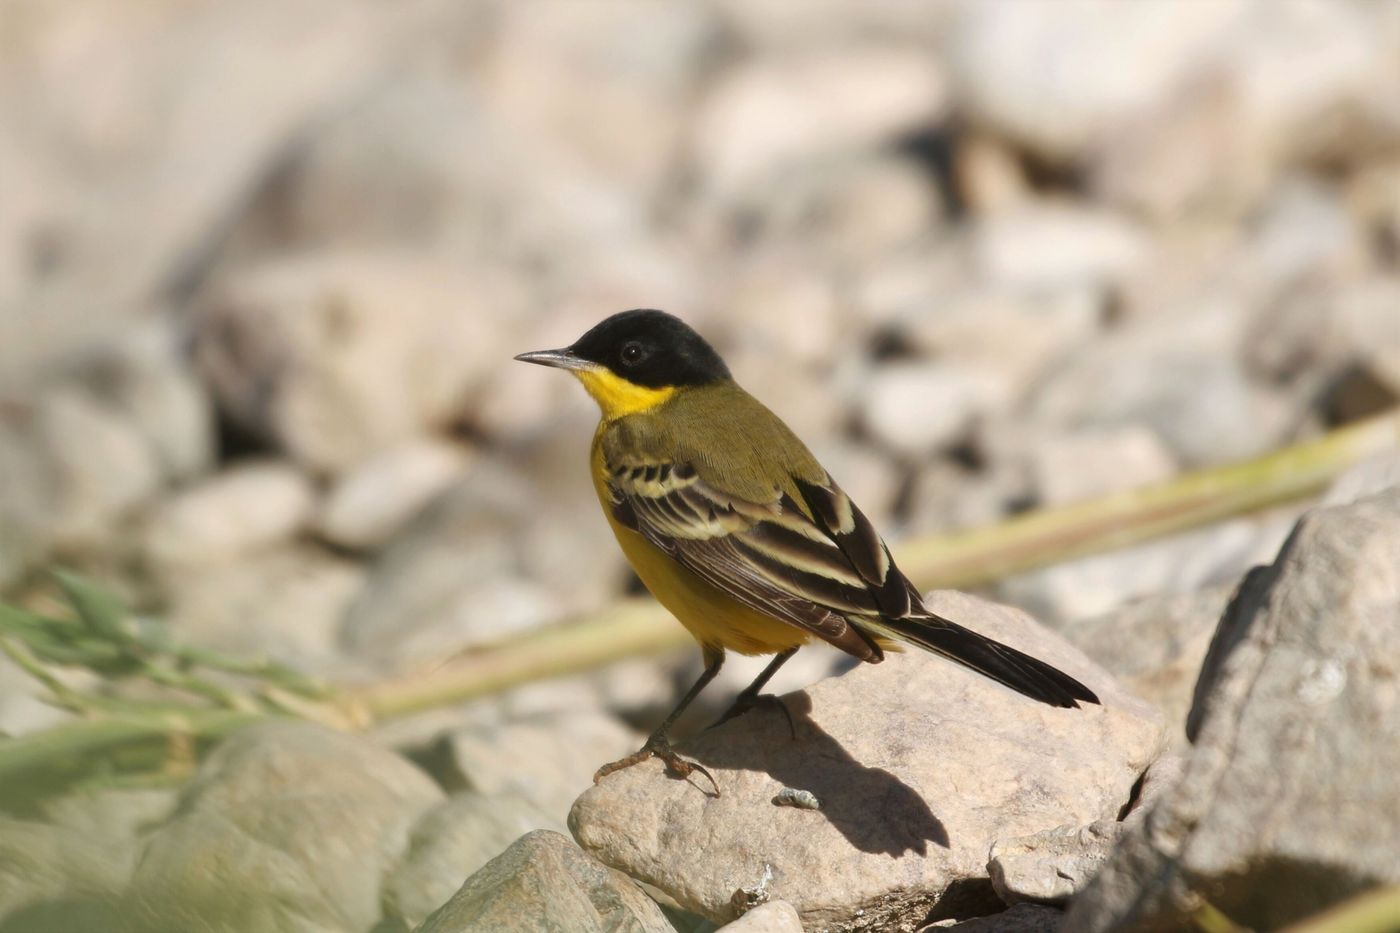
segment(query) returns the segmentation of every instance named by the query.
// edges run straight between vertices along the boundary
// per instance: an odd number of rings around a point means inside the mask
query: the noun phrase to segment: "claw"
[[[596,784],[609,774],[625,769],[654,757],[663,762],[669,771],[681,778],[686,778],[697,772],[704,775],[712,785],[715,797],[720,797],[720,791],[716,780],[706,768],[698,763],[684,758],[675,752],[664,735],[653,735],[641,749],[621,759],[604,765],[596,771],[592,781]]]

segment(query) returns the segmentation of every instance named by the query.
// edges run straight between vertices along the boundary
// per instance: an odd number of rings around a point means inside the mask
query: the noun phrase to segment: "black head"
[[[701,385],[730,378],[729,370],[721,358],[701,336],[679,319],[660,310],[638,309],[614,314],[591,329],[564,351],[545,351],[539,354],[524,354],[516,358],[553,365],[568,366],[562,359],[546,359],[545,354],[562,354],[580,363],[599,364],[632,383],[652,388]]]

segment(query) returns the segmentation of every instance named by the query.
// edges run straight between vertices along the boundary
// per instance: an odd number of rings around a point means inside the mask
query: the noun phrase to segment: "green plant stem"
[[[1359,895],[1330,909],[1287,927],[1280,933],[1393,933],[1400,928],[1400,886],[1391,886]]]
[[[1020,572],[1126,546],[1316,494],[1345,469],[1371,455],[1400,446],[1400,410],[1393,410],[1308,441],[1249,461],[1182,474],[1161,484],[1073,504],[1034,511],[996,525],[908,542],[895,549],[899,564],[911,578],[925,586],[966,587],[984,584]]]
[[[1121,547],[1315,494],[1346,468],[1371,455],[1400,447],[1400,410],[1394,410],[1314,439],[1246,462],[1187,473],[1159,485],[1076,504],[1041,510],[986,528],[906,542],[894,549],[900,566],[921,587],[977,587],[1018,572]],[[357,718],[384,719],[481,696],[534,680],[586,670],[627,657],[690,645],[691,637],[651,600],[626,600],[587,616],[468,652],[439,667],[347,690],[345,700]]]
[[[81,775],[96,772],[95,762],[108,761],[119,753],[136,757],[148,762],[158,762],[164,756],[171,736],[185,735],[203,741],[220,737],[268,716],[267,714],[206,708],[153,709],[138,711],[122,711],[91,719],[81,719],[0,743],[0,787],[6,788],[6,799],[23,796],[26,779],[40,779],[50,789],[62,785],[65,775]]]

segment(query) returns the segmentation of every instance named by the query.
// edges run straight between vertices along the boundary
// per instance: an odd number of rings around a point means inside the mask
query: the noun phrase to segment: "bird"
[[[723,359],[701,335],[676,316],[654,309],[633,309],[607,317],[566,348],[520,353],[515,360],[571,371],[600,408],[600,418],[590,448],[590,468],[596,494],[621,550],[644,585],[699,643],[705,670],[637,752],[598,768],[594,781],[654,757],[680,778],[699,772],[720,792],[709,770],[675,752],[668,733],[679,717],[719,672],[728,651],[747,656],[772,655],[771,661],[719,719],[721,723],[774,699],[761,693],[766,683],[799,648],[817,638],[863,662],[876,663],[908,643],[971,669],[1031,699],[1062,709],[1100,703],[1094,691],[1057,668],[931,612],[867,517],[784,422],[735,381]]]

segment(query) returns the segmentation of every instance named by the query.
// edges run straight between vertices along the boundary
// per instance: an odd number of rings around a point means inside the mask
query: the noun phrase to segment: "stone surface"
[[[1009,840],[998,840],[991,848],[988,864],[992,885],[1001,899],[1011,905],[1026,902],[1062,905],[1083,887],[1109,856],[1110,851],[1122,832],[1123,824],[1110,820],[1098,820],[1083,826],[1064,826]]]
[[[788,165],[846,149],[855,149],[908,132],[935,118],[945,104],[943,78],[934,59],[914,49],[903,50],[887,46],[844,51],[840,54],[812,54],[777,64],[761,62],[742,65],[723,75],[710,92],[696,120],[697,159],[708,187],[725,194],[748,184],[762,184]]]
[[[385,450],[344,474],[329,492],[316,519],[317,530],[326,540],[340,546],[355,549],[372,549],[387,543],[426,504],[449,486],[470,461],[470,451],[463,446],[432,440],[425,440]]]
[[[1030,291],[1080,285],[1103,286],[1122,278],[1145,260],[1149,248],[1144,234],[1125,218],[1104,211],[1087,211],[1068,204],[1047,203],[1029,205],[987,216],[971,228],[969,246],[971,258],[978,273],[991,284],[1006,288]]]
[[[525,797],[541,811],[561,822],[578,793],[590,786],[593,773],[601,765],[637,750],[644,738],[610,716],[584,709],[537,716],[532,718],[459,730],[442,740],[449,765],[442,780],[449,785],[489,795],[512,793]]]
[[[1185,467],[1219,463],[1255,456],[1275,445],[1289,427],[1290,417],[1284,396],[1277,390],[1251,380],[1230,353],[1239,336],[1227,331],[1239,323],[1235,314],[1198,314],[1194,321],[1175,318],[1120,331],[1112,338],[1080,347],[1038,385],[1029,410],[1045,427],[1054,424],[1067,428],[1114,427],[1140,422],[1152,429]]]
[[[7,816],[0,818],[0,894],[0,920],[19,929],[35,929],[34,919],[47,924],[49,929],[72,928],[75,923],[91,923],[126,882],[135,851],[108,852],[90,845],[88,840],[74,830]]]
[[[266,656],[307,672],[330,673],[340,662],[339,631],[345,614],[364,583],[365,571],[362,565],[309,544],[281,543],[209,565],[187,566],[167,578],[164,612],[174,632],[185,642],[228,652],[234,656]]]
[[[1201,664],[1235,585],[1221,584],[1194,592],[1166,593],[1144,597],[1098,616],[1075,620],[1058,628],[1059,633],[1116,676],[1125,689],[1155,705],[1164,715],[1172,742],[1180,748],[1186,744],[1185,726]]]
[[[458,892],[416,929],[416,933],[509,933],[532,931],[554,931],[574,933],[607,933],[614,930],[635,930],[639,933],[672,933],[673,929],[656,904],[628,877],[593,860],[561,834],[540,830],[526,835],[466,880]]]
[[[1009,602],[1022,606],[1057,624],[1106,615],[1131,602],[1157,595],[1181,595],[1216,585],[1232,584],[1250,567],[1269,558],[1288,533],[1294,511],[1282,510],[1254,517],[1234,519],[1211,526],[1009,577],[996,584],[996,591]]]
[[[1181,5],[1157,2],[1124,4],[1087,0],[1045,5],[1000,1],[962,4],[947,44],[957,96],[975,118],[1048,158],[1067,159],[1120,127],[1123,117],[1149,109],[1166,98],[1187,75],[1203,50],[1216,41],[1244,6],[1238,2]],[[1111,83],[1101,80],[1106,73],[1117,76]]]
[[[40,814],[31,819],[0,818],[0,921],[6,929],[39,931],[100,929],[111,922],[112,906],[129,881],[139,859],[147,826],[166,818],[176,801],[170,790],[135,788],[88,791],[43,801]]]
[[[165,482],[185,480],[211,468],[215,456],[214,409],[183,351],[175,328],[163,320],[135,327],[118,342],[89,351],[74,364],[71,379],[125,417],[145,439]]]
[[[109,407],[101,398],[78,386],[60,385],[41,396],[34,406],[34,428],[47,480],[32,493],[49,492],[47,522],[52,544],[73,547],[98,547],[107,539],[118,519],[154,494],[161,482],[161,469],[155,453],[147,443],[138,425]]]
[[[1060,910],[1042,905],[1023,903],[1014,906],[1000,913],[974,918],[960,922],[932,925],[929,930],[944,929],[965,933],[1056,933],[1059,929],[1063,914]]]
[[[1189,726],[1195,745],[1180,779],[1127,835],[1091,885],[1073,902],[1065,930],[1180,929],[1203,897],[1234,922],[1275,929],[1367,888],[1400,880],[1400,856],[1387,815],[1400,809],[1394,774],[1399,767],[1394,655],[1400,620],[1400,490],[1393,489],[1345,506],[1308,512],[1273,564],[1250,575],[1223,620],[1205,663]]]
[[[1115,816],[1128,800],[1129,790],[1162,746],[1162,722],[1149,707],[1121,692],[1105,674],[1020,612],[949,591],[931,594],[930,609],[1025,649],[1087,681],[1106,705],[1066,711],[1038,705],[971,672],[913,650],[784,697],[798,730],[794,741],[784,718],[775,711],[752,712],[685,742],[680,749],[712,770],[723,796],[713,797],[703,776],[668,781],[659,762],[648,762],[610,776],[577,800],[569,825],[584,848],[675,898],[682,906],[717,921],[732,920],[738,907],[776,898],[791,902],[807,925],[842,930],[883,923],[891,929],[909,929],[933,910],[957,911],[991,896],[985,873],[986,852],[997,837]],[[785,786],[810,791],[823,802],[820,810],[774,806],[772,800]]]
[[[287,931],[370,930],[380,918],[381,878],[405,853],[412,825],[422,813],[442,799],[442,793],[427,776],[403,758],[363,740],[300,722],[272,722],[248,727],[223,742],[203,764],[194,782],[185,791],[176,815],[153,834],[125,898],[124,911],[133,930],[195,929],[233,932],[255,929]]]
[[[940,448],[954,445],[967,437],[975,418],[1004,401],[1004,387],[992,373],[953,362],[914,363],[910,362],[881,367],[872,374],[861,403],[861,423],[875,440],[892,452],[905,457],[925,457]]]
[[[1043,439],[1030,452],[1030,462],[1033,486],[1039,503],[1045,505],[1057,505],[1137,488],[1164,481],[1177,472],[1174,457],[1153,431],[1139,424],[1128,424],[1113,428],[1080,430]]]
[[[547,815],[526,798],[510,793],[488,795],[466,792],[456,794],[422,814],[413,829],[406,854],[385,879],[383,897],[386,913],[400,920],[407,928],[417,927],[427,916],[450,899],[467,878],[528,832],[541,829],[564,830],[563,817]]]
[[[243,463],[186,489],[159,504],[149,516],[144,531],[144,552],[155,565],[173,570],[190,565],[210,564],[288,540],[310,520],[314,494],[309,480],[293,466],[279,460]]]
[[[759,905],[746,912],[738,919],[720,928],[729,933],[803,933],[801,918],[794,907],[786,901],[772,900]]]
[[[459,417],[464,400],[500,344],[494,334],[507,318],[501,314],[472,314],[464,304],[469,301],[507,303],[485,275],[473,275],[451,266],[387,251],[305,255],[270,261],[233,278],[208,298],[195,322],[195,358],[224,410],[251,432],[274,443],[300,463],[317,470],[342,471],[380,448],[407,440]]]
[[[591,420],[580,419],[491,456],[478,459],[430,509],[421,514],[379,555],[365,587],[346,617],[343,639],[350,650],[375,663],[391,666],[437,660],[455,650],[500,639],[559,617],[567,605],[580,612],[601,604],[620,588],[624,560],[599,512],[585,463]]]

